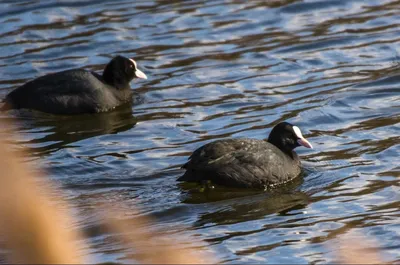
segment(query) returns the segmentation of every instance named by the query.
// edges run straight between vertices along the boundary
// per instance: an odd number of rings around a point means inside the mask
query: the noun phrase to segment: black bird
[[[102,75],[82,69],[75,69],[49,74],[35,79],[24,84],[8,94],[5,99],[5,104],[2,108],[3,110],[24,108],[38,110],[44,112],[56,114],[75,114],[105,112],[110,110],[128,101],[132,100],[132,91],[129,84],[133,78],[140,78],[147,79],[147,76],[137,68],[136,62],[132,59],[126,58],[122,56],[115,56],[106,66]]]
[[[301,163],[294,149],[299,146],[303,146],[311,149],[312,146],[302,135],[301,131],[298,127],[286,122],[281,122],[274,127],[269,136],[268,141],[244,138],[240,139],[228,139],[218,140],[207,144],[195,150],[189,158],[190,159],[182,168],[186,169],[185,174],[178,179],[178,181],[197,182],[211,181],[216,184],[232,187],[263,188],[285,183],[299,176],[301,172]]]

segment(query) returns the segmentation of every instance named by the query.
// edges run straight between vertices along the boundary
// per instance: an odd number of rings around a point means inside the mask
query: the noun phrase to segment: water
[[[51,178],[64,188],[66,198],[77,206],[79,219],[77,227],[88,229],[96,225],[86,210],[102,201],[123,207],[125,219],[134,218],[133,205],[139,204],[143,213],[155,217],[157,221],[153,228],[167,231],[171,236],[182,235],[192,245],[212,253],[221,263],[325,263],[335,261],[332,252],[337,237],[352,230],[376,239],[382,249],[385,261],[400,262],[400,214],[399,194],[400,160],[400,59],[398,50],[400,9],[400,1],[368,0],[353,0],[300,1],[292,0],[254,1],[217,0],[211,1],[136,1],[130,0],[102,1],[31,1],[1,1],[0,6],[0,99],[16,87],[31,79],[47,73],[79,67],[100,71],[113,55],[120,54],[134,58],[150,79],[133,82],[132,87],[137,93],[134,106],[127,106],[109,113],[61,118],[27,111],[8,113],[19,120],[17,129],[22,137],[18,143],[31,149],[32,157],[27,160],[48,170]],[[241,191],[224,189],[204,193],[191,191],[192,186],[178,184],[175,180],[182,172],[179,168],[194,149],[212,140],[230,137],[266,138],[272,126],[283,119],[295,123],[314,146],[313,150],[297,148],[307,173],[303,179],[278,192]],[[92,235],[90,254],[96,262],[127,262],[127,258],[117,246],[105,244],[102,235]],[[0,119],[8,119],[3,112]]]

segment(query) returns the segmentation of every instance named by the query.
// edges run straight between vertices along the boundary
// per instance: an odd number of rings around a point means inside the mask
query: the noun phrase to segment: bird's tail
[[[6,111],[12,108],[12,104],[6,100],[2,100],[1,102],[0,100],[0,111]]]

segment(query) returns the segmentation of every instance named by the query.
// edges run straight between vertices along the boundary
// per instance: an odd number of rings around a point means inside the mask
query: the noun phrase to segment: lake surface
[[[138,214],[130,209],[139,204],[142,213],[158,220],[151,228],[168,232],[171,237],[182,236],[187,244],[213,254],[220,263],[325,263],[334,261],[333,251],[338,236],[354,231],[375,239],[381,248],[385,262],[400,262],[400,155],[400,1],[370,0],[341,0],[307,1],[286,0],[140,1],[129,0],[47,1],[25,1],[1,1],[0,6],[0,99],[20,84],[47,73],[81,67],[101,72],[105,64],[117,54],[135,58],[140,68],[150,79],[132,81],[132,87],[137,93],[134,103],[104,114],[61,117],[27,111],[0,113],[0,119],[8,119],[7,114],[19,120],[17,130],[21,135],[18,144],[29,148],[33,155],[26,161],[48,170],[50,178],[63,188],[65,195],[77,208],[77,227],[89,231],[97,225],[88,210],[100,203],[109,203],[121,208],[127,220]],[[179,168],[194,149],[212,140],[234,137],[266,138],[273,125],[280,121],[288,121],[300,127],[315,149],[298,148],[306,173],[303,178],[280,190],[267,192],[222,189],[200,192],[190,185],[176,183],[176,178],[184,172]],[[91,246],[88,251],[94,262],[130,262],[122,249],[108,240],[107,234],[89,233]]]

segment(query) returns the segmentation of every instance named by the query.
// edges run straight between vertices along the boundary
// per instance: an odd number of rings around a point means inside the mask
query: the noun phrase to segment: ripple
[[[134,1],[130,0],[106,1],[38,1],[1,1],[0,19],[3,26],[0,30],[0,94],[2,98],[15,87],[46,73],[81,67],[100,72],[111,57],[119,53],[136,59],[150,79],[131,83],[137,93],[134,104],[125,106],[113,112],[75,117],[60,117],[28,111],[14,111],[0,114],[0,119],[18,118],[17,129],[22,136],[12,144],[27,146],[33,155],[25,161],[49,170],[50,177],[62,185],[79,211],[78,227],[88,231],[93,244],[89,253],[101,262],[131,262],[121,248],[112,242],[109,234],[96,233],[98,225],[89,210],[98,203],[106,202],[122,208],[126,219],[136,218],[130,207],[139,203],[143,214],[152,216],[158,221],[151,229],[169,229],[172,236],[188,233],[190,243],[201,248],[211,248],[221,263],[330,263],[334,261],[330,254],[338,236],[354,229],[378,239],[387,262],[399,261],[398,190],[400,140],[399,57],[396,45],[400,37],[398,1],[356,0],[300,1],[296,0],[250,1]],[[297,149],[305,168],[304,177],[282,189],[263,192],[220,188],[200,193],[196,185],[176,183],[176,178],[183,173],[180,167],[194,149],[212,140],[230,137],[246,137],[265,139],[273,125],[285,119],[299,126],[316,148],[312,150]],[[10,129],[0,127],[0,133],[6,134]]]

